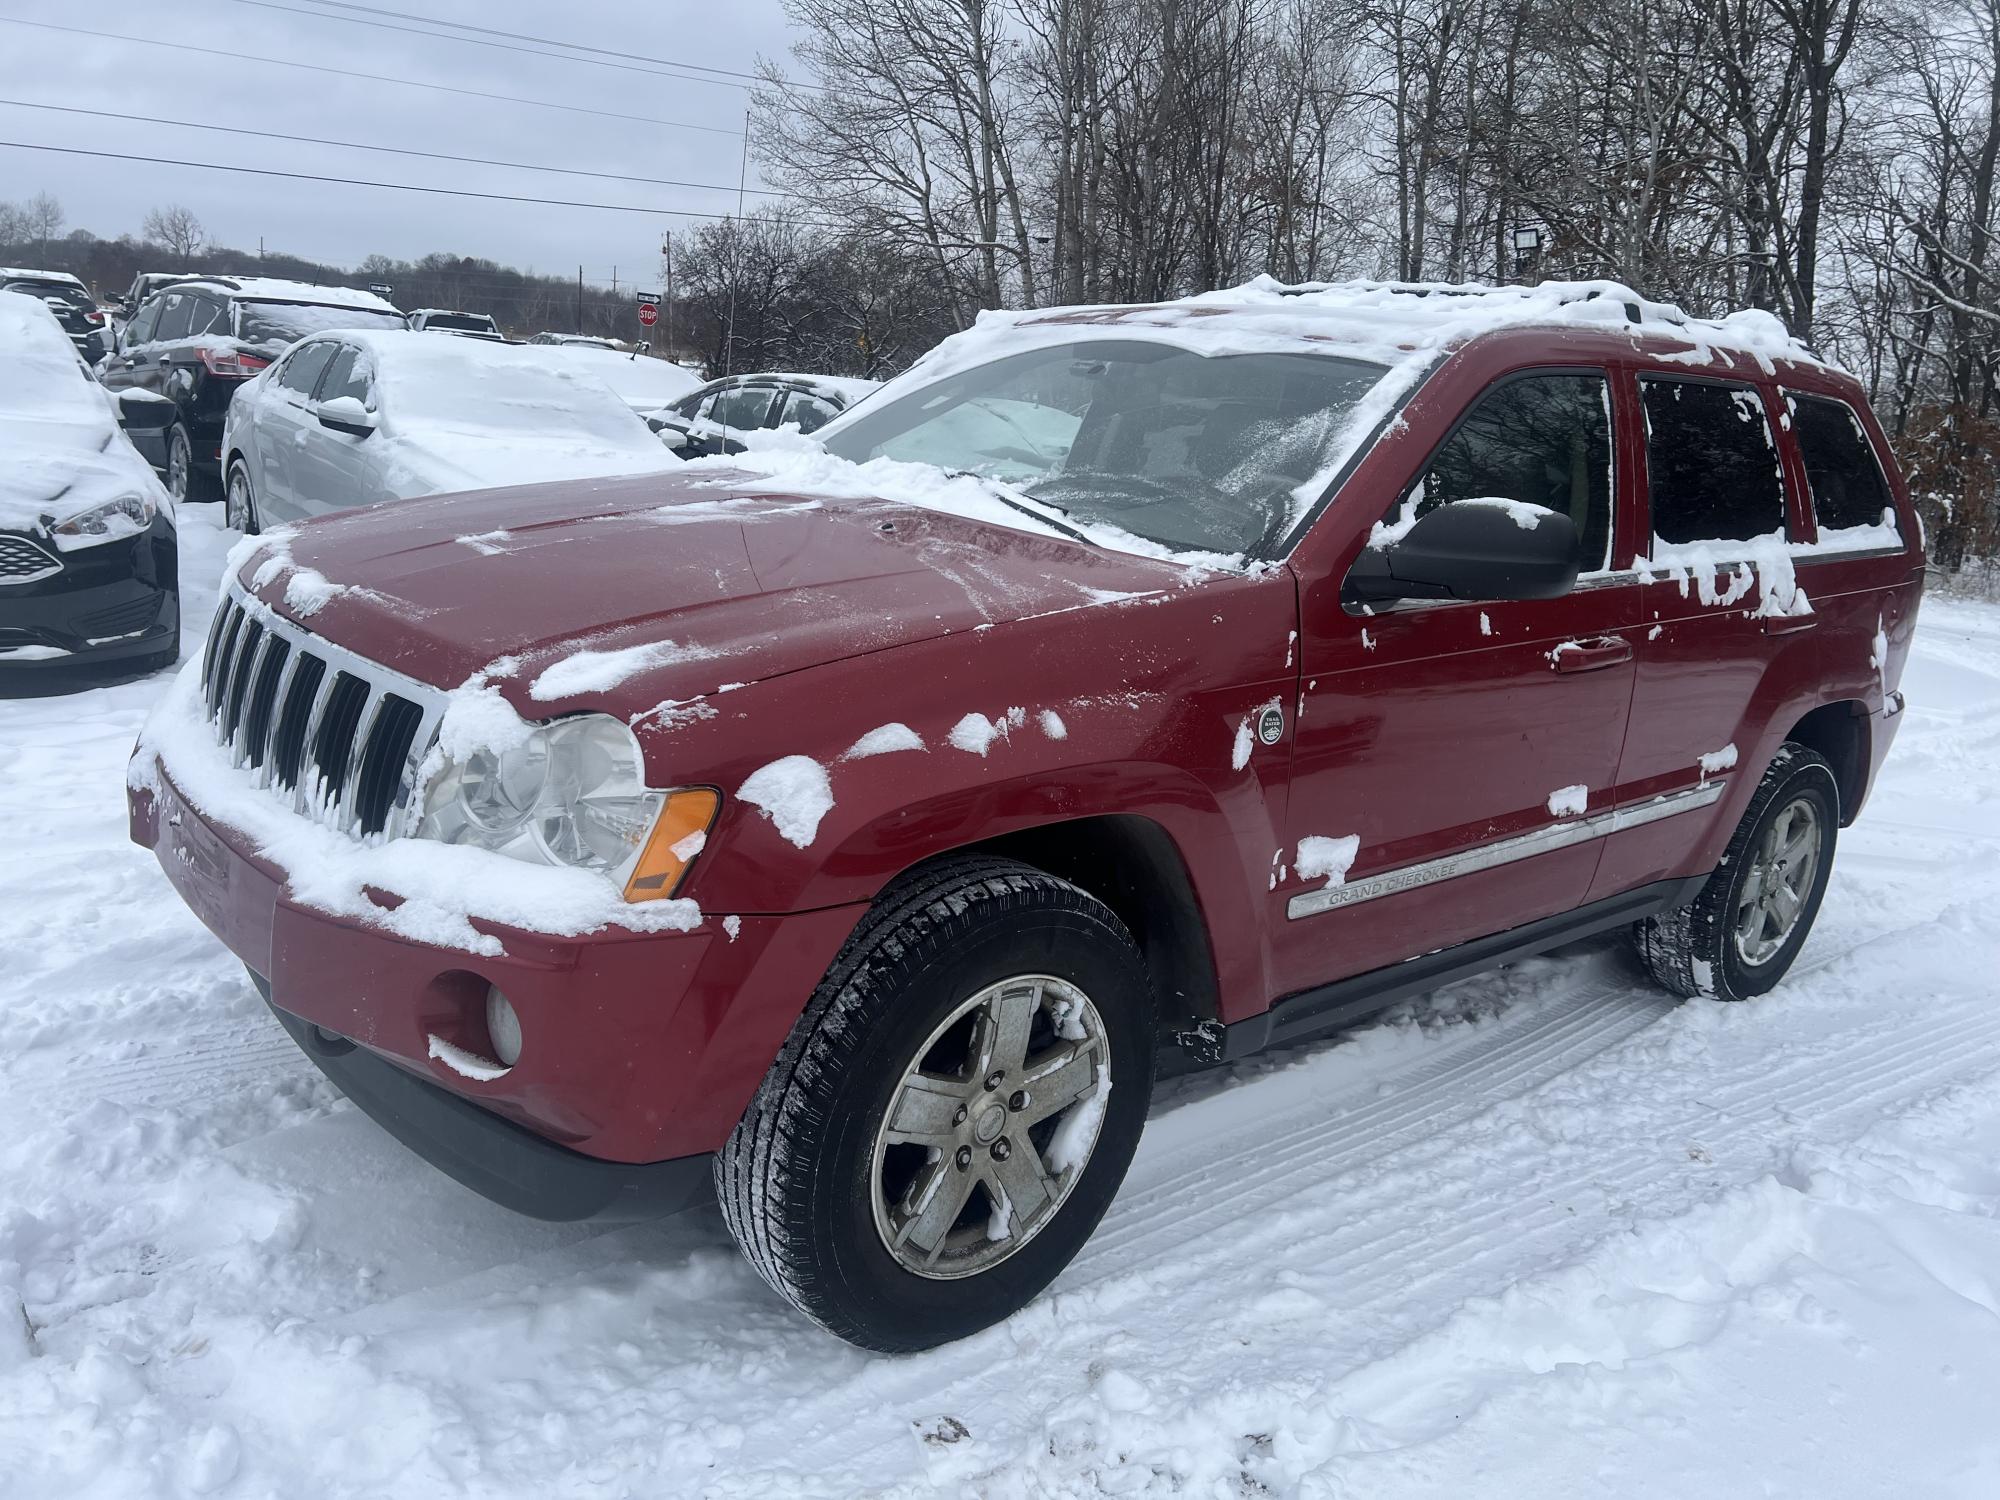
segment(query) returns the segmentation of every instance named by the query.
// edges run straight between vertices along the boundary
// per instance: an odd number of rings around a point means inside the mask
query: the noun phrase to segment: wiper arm
[[[947,477],[970,479],[978,483],[1000,502],[1085,545],[1102,550],[1102,545],[1066,521],[1048,512],[1057,508],[998,480],[970,469],[945,470]]]

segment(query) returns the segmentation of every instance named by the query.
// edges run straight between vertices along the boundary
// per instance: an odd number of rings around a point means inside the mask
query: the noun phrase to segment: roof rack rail
[[[1342,282],[1307,282],[1275,288],[1280,296],[1309,296],[1334,291],[1378,292],[1415,297],[1460,297],[1464,298],[1515,297],[1556,289],[1559,303],[1595,301],[1608,295],[1606,286],[1578,283],[1573,292],[1562,291],[1560,282],[1535,285],[1505,284],[1489,286],[1432,284],[1411,282],[1356,279]],[[1629,323],[1652,321],[1684,326],[1690,320],[1676,305],[1659,303],[1643,304],[1634,300],[1622,300],[1622,312]]]

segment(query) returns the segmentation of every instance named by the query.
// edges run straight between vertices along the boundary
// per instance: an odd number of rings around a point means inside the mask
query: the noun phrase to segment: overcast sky
[[[387,30],[315,12],[310,0],[190,0],[173,7],[76,5],[55,0],[6,0],[0,26],[0,139],[532,196],[726,214],[734,209],[746,89],[725,83],[656,76]],[[137,231],[149,207],[172,202],[191,208],[216,240],[241,248],[268,247],[349,266],[375,251],[405,259],[440,250],[573,275],[581,263],[588,281],[657,284],[661,229],[688,229],[698,218],[500,203],[0,148],[0,200],[21,200],[45,189],[60,197],[69,223],[107,237]],[[681,59],[750,73],[759,55],[787,60],[787,26],[777,0],[367,0],[374,8],[626,51],[634,59]],[[721,192],[467,165],[50,111],[47,104],[527,163],[725,185]],[[498,101],[241,60],[247,54],[720,129],[724,134]],[[23,20],[149,40],[108,40],[17,24]],[[229,52],[229,58],[165,48],[167,41]]]

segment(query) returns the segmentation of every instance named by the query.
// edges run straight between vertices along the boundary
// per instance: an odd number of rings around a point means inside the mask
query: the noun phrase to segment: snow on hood
[[[45,517],[55,522],[135,492],[162,509],[171,503],[153,473],[118,427],[113,397],[89,376],[60,325],[37,298],[0,292],[0,529],[37,531]]]

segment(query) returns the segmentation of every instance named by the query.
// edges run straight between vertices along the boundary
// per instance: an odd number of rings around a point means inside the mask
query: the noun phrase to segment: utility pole
[[[746,108],[739,171],[739,192],[731,255],[731,279],[725,339],[723,375],[732,373],[734,345],[734,321],[737,285],[741,278],[741,261],[745,188],[747,172],[748,135],[751,119],[750,111]]]
[[[663,231],[663,253],[665,265],[665,286],[666,314],[665,345],[666,357],[670,362],[674,362],[674,288],[671,231]]]
[[[577,276],[575,331],[580,335],[584,333],[583,316],[583,267],[579,264]]]

